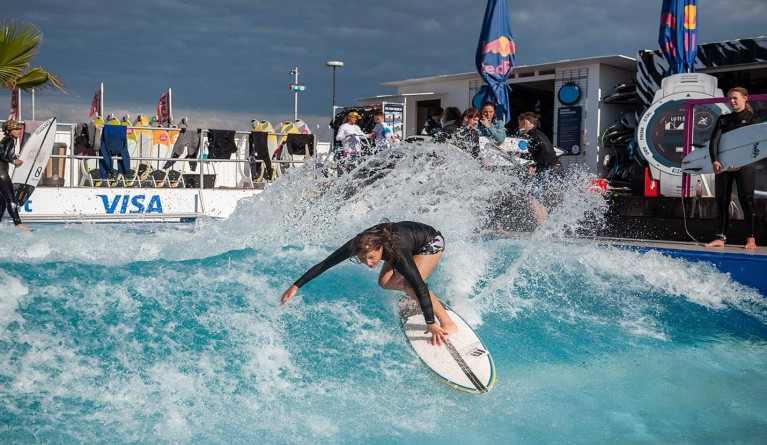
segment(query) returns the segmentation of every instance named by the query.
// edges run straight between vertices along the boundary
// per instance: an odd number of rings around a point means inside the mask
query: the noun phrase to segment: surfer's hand
[[[14,162],[15,165],[18,166],[22,165],[23,163],[24,162],[20,159],[15,159]]]
[[[284,292],[281,299],[280,305],[283,305],[295,295],[298,289],[297,285],[292,285],[289,289]]]
[[[440,346],[447,340],[450,334],[437,323],[432,324],[427,324],[427,328],[425,333],[431,333],[432,337],[430,341],[431,345]]]
[[[722,165],[720,162],[716,161],[715,160],[712,164],[712,166],[714,170],[715,173],[720,173],[722,169]]]

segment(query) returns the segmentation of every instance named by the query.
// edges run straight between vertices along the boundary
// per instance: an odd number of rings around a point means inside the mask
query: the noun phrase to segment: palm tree
[[[12,91],[19,89],[26,91],[48,87],[53,87],[65,92],[67,87],[60,79],[39,67],[28,70],[32,60],[36,54],[43,37],[42,31],[36,26],[31,24],[18,24],[14,21],[6,22],[0,21],[0,87]]]

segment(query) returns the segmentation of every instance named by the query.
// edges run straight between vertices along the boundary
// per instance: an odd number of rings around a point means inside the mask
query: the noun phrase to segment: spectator
[[[443,116],[444,112],[441,107],[434,107],[429,110],[430,117],[426,121],[424,127],[421,134],[434,136],[442,131],[442,125],[441,120]]]

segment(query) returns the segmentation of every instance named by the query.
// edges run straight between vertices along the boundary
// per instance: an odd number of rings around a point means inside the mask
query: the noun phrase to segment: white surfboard
[[[756,162],[767,157],[767,123],[760,123],[739,128],[728,132],[721,135],[719,146],[718,159],[725,169],[729,166],[740,167]],[[690,174],[703,174],[714,173],[709,152],[708,143],[706,145],[689,153],[682,161],[682,172]]]
[[[19,158],[23,161],[22,165],[16,167],[12,177],[14,201],[19,205],[24,205],[31,195],[41,179],[42,179],[45,168],[50,158],[55,140],[56,128],[56,118],[51,118],[40,125],[30,136],[24,144]]]
[[[500,150],[507,153],[515,153],[517,154],[528,153],[528,145],[529,141],[527,139],[515,137],[506,137],[502,143],[497,145]],[[566,152],[558,147],[554,146],[556,156],[561,156]],[[480,137],[480,143],[482,147],[483,139],[485,139],[485,143],[489,143],[489,139],[485,137]]]
[[[490,353],[481,340],[467,323],[458,315],[448,307],[443,304],[448,314],[458,327],[458,332],[449,337],[449,341],[441,346],[435,346],[429,343],[431,337],[431,333],[426,333],[426,324],[420,308],[417,301],[410,298],[404,298],[399,301],[398,306],[401,327],[406,337],[408,342],[431,374],[444,384],[461,391],[469,393],[486,393],[494,387],[496,375],[494,362]]]
[[[293,124],[296,128],[300,134],[311,134],[311,130],[308,125],[303,120],[299,119],[296,119]]]

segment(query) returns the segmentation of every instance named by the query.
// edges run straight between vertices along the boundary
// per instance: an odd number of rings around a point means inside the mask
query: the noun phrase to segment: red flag
[[[8,117],[9,120],[16,120],[16,121],[20,120],[20,92],[18,89],[14,89],[11,96],[11,100],[10,109]]]
[[[100,111],[101,107],[101,90],[97,90],[94,95],[94,97],[90,108],[90,112],[89,117],[93,116],[94,114],[98,115]]]
[[[160,95],[160,98],[157,107],[157,116],[160,126],[166,127],[170,125],[170,93],[165,93]]]

